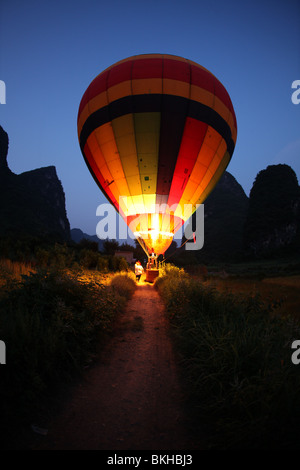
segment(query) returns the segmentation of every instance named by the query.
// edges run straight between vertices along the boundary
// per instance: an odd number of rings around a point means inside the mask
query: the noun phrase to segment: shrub
[[[135,276],[134,276],[132,272],[127,272],[129,273],[118,274],[114,275],[112,279],[110,284],[114,291],[115,292],[122,297],[126,298],[127,300],[131,298],[136,288]]]
[[[80,251],[79,260],[79,262],[82,267],[86,269],[96,269],[99,265],[99,261],[100,257],[99,253],[85,248]]]

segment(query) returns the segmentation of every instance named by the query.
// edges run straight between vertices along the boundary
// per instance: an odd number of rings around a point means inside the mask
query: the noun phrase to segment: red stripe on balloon
[[[114,206],[119,213],[120,208],[119,204],[115,197],[108,186],[106,181],[98,167],[88,146],[88,144],[86,144],[84,148],[84,154],[87,165],[97,184],[100,188],[104,194]]]
[[[168,205],[171,206],[179,201],[189,180],[189,177],[192,171],[196,161],[206,133],[208,125],[205,123],[191,118],[187,118],[177,161],[176,166],[174,171],[174,175],[171,187],[168,201]]]

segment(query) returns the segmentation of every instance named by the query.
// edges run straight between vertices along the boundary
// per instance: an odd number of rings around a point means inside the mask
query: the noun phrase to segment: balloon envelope
[[[87,165],[97,183],[108,199],[123,217],[146,251],[158,254],[164,253],[171,243],[175,232],[180,228],[196,209],[196,205],[203,203],[224,172],[232,156],[237,136],[237,127],[235,113],[228,93],[215,76],[202,66],[187,59],[171,55],[151,54],[130,57],[113,65],[98,75],[91,83],[82,97],[78,113],[78,134],[80,146]]]

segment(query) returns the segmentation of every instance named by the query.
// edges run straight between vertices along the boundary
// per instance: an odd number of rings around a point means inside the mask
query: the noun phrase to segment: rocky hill
[[[244,229],[244,240],[245,250],[248,255],[257,257],[273,255],[277,252],[289,249],[297,249],[300,245],[300,192],[296,174],[290,166],[282,164],[268,166],[265,170],[260,171],[256,177],[250,193],[249,204],[249,208]]]
[[[182,264],[197,263],[211,263],[215,261],[236,261],[244,259],[253,259],[279,256],[292,253],[296,254],[300,252],[300,190],[295,172],[287,165],[280,164],[270,166],[258,173],[248,198],[240,185],[230,173],[226,171],[215,188],[204,204],[205,217],[204,222],[204,247],[198,251],[186,251],[180,250],[176,257]]]
[[[197,251],[188,251],[181,249],[176,258],[184,264],[189,263],[209,263],[221,260],[235,260],[242,256],[243,252],[243,228],[247,216],[248,204],[248,198],[240,184],[236,180],[229,172],[225,172],[215,188],[204,203],[204,245],[202,249]]]
[[[65,196],[62,185],[57,176],[56,170],[54,166],[46,167],[25,172],[18,175],[13,173],[9,168],[7,161],[9,142],[8,135],[0,125],[0,237],[9,237],[13,239],[18,239],[27,236],[40,238],[41,237],[50,239],[56,241],[66,241],[70,239],[70,225],[67,217],[65,203]]]
[[[216,259],[239,258],[243,252],[243,229],[247,215],[249,200],[242,187],[229,172],[225,172],[214,190],[207,199],[204,204],[205,211],[204,228],[204,242],[203,253],[199,256],[204,256],[209,254],[209,258]]]

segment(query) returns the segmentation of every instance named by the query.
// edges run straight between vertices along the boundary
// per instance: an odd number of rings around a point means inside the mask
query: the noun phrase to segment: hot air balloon
[[[120,61],[100,73],[89,85],[83,96],[79,107],[77,124],[80,147],[86,163],[95,180],[107,198],[124,219],[135,235],[147,254],[163,254],[170,245],[174,235],[196,209],[197,204],[202,204],[219,180],[229,163],[234,150],[237,134],[236,118],[231,100],[225,88],[215,76],[202,66],[190,60],[172,55],[147,54],[130,57]],[[185,205],[193,208],[185,212]]]

